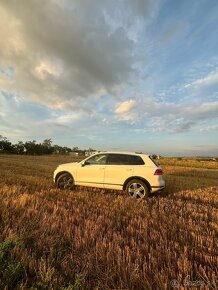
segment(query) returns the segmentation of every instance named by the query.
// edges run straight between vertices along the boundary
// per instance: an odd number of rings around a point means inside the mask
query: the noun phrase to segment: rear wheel
[[[131,197],[135,199],[139,200],[143,199],[147,197],[149,193],[149,190],[146,184],[142,181],[138,179],[134,179],[130,181],[129,181],[126,187],[126,193]]]
[[[72,176],[68,173],[64,173],[62,174],[57,178],[57,182],[56,183],[58,188],[63,189],[73,189],[74,185],[74,181]]]

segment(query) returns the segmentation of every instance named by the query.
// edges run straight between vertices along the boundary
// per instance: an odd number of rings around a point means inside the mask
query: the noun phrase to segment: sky
[[[118,150],[139,151],[170,156],[218,155],[218,0],[212,0],[91,0],[18,0],[0,0],[0,135],[7,137],[11,142],[35,140],[41,142],[47,138],[51,138],[55,144],[71,147],[92,148],[99,150]]]

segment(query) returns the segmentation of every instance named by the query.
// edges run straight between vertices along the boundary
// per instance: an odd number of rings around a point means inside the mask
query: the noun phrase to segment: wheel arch
[[[123,190],[126,190],[126,185],[127,187],[128,182],[134,179],[138,179],[146,184],[150,192],[151,190],[151,186],[149,182],[144,178],[139,176],[132,176],[130,177],[124,182],[123,186]]]
[[[61,171],[56,174],[55,179],[55,183],[56,183],[58,178],[63,174],[67,173],[68,174],[72,177],[72,178],[74,182],[74,178],[73,175],[69,172],[65,170],[63,171]]]

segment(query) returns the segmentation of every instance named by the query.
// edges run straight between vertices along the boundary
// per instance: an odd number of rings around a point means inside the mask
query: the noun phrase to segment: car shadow
[[[165,189],[157,192],[149,193],[148,197],[150,198],[159,197],[164,198],[162,197],[166,197],[171,194]]]

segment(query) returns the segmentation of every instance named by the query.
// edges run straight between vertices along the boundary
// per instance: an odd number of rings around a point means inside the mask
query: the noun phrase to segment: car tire
[[[64,173],[60,175],[57,179],[56,184],[59,189],[73,189],[74,187],[74,180],[72,176],[68,173]]]
[[[144,198],[148,197],[149,191],[148,187],[144,182],[139,179],[133,179],[128,182],[128,183],[125,190],[128,195],[132,198],[139,200],[146,199]]]

